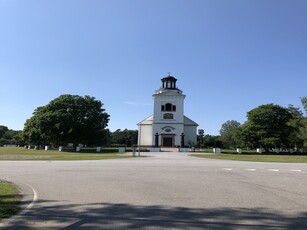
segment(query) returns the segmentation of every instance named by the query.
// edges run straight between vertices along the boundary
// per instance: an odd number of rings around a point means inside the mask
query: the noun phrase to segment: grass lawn
[[[110,149],[109,153],[106,148],[102,152],[96,153],[92,149],[88,152],[81,152],[63,151],[61,152],[57,150],[47,150],[49,151],[41,150],[37,150],[14,147],[0,147],[0,160],[98,160],[109,159],[124,158],[128,158],[132,156],[127,156],[122,153],[114,152],[114,149]]]
[[[307,155],[275,155],[247,154],[192,154],[192,156],[205,158],[216,159],[230,160],[243,161],[264,162],[269,162],[290,163],[307,163]]]
[[[9,182],[3,181],[0,180],[0,220],[4,218],[7,218],[15,214],[19,211],[20,207],[20,203],[22,199],[22,196],[18,188],[13,184]]]

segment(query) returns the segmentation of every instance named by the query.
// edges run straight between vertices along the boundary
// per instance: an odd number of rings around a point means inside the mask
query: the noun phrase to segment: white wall
[[[152,146],[154,142],[152,142],[152,125],[139,125],[139,132],[138,136],[139,134],[138,141],[139,139],[140,143],[137,144],[140,144],[142,146]],[[141,138],[140,136],[141,134]]]
[[[184,116],[183,118],[184,110],[184,101],[185,95],[177,93],[176,92],[178,91],[174,90],[171,90],[167,91],[163,91],[163,93],[153,95],[154,103],[154,122],[177,123],[183,123],[184,121]],[[174,105],[176,105],[176,111],[171,111],[169,112],[165,111],[161,111],[161,105],[165,105],[166,103],[170,103]],[[165,114],[166,113],[170,113],[174,114],[174,119],[172,120],[163,120],[163,114]]]

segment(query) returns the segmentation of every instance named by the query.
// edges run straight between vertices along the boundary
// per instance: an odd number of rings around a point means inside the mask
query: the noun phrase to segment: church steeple
[[[169,74],[168,76],[161,79],[162,83],[162,88],[165,89],[177,89],[176,84],[177,79],[172,76]]]
[[[153,147],[151,151],[160,151],[158,147],[162,146],[167,147],[186,146],[190,142],[196,142],[197,140],[196,129],[198,125],[184,115],[184,102],[185,96],[181,90],[176,87],[177,79],[169,74],[161,79],[162,85],[153,95],[154,106],[153,115],[139,123],[139,135],[138,140],[139,146],[149,146]]]

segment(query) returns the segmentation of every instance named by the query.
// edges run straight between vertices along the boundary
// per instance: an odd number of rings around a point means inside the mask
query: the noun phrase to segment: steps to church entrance
[[[162,147],[160,148],[161,152],[179,152],[179,148],[175,147]]]

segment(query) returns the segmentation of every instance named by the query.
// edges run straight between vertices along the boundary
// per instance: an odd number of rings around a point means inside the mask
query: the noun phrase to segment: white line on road
[[[232,171],[234,169],[230,168],[222,168],[222,170],[228,171]]]
[[[302,172],[302,170],[298,169],[293,169],[289,171],[296,172]]]
[[[270,171],[278,172],[280,170],[278,169],[267,169]]]
[[[25,183],[23,183],[27,186],[33,191],[33,199],[29,205],[27,205],[27,207],[17,214],[19,215],[23,215],[29,211],[37,200],[38,199],[38,195],[37,191],[30,185]]]
[[[256,171],[256,169],[245,169],[248,171]]]

